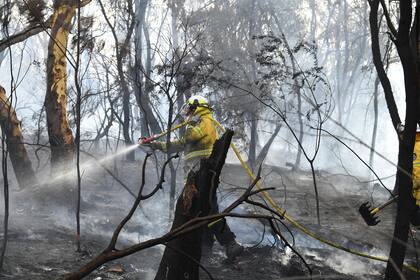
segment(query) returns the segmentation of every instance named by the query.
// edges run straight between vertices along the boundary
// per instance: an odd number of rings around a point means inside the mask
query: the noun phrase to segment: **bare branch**
[[[15,34],[9,36],[0,41],[0,53],[4,51],[7,47],[24,41],[30,37],[38,34],[42,32],[46,27],[50,29],[50,20],[45,21],[47,22],[42,23],[38,23],[32,24],[28,26],[23,30]]]
[[[397,37],[397,31],[390,17],[390,15],[388,9],[384,0],[380,0],[381,5],[385,16],[388,27],[390,29],[390,33],[394,39],[395,38]]]

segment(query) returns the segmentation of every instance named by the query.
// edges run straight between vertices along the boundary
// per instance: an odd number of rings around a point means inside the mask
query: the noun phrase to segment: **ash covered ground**
[[[10,228],[5,261],[5,272],[1,275],[1,279],[58,279],[67,273],[76,270],[106,247],[116,226],[129,210],[134,198],[116,182],[106,171],[93,162],[84,169],[82,185],[81,226],[83,253],[76,252],[75,235],[76,231],[74,189],[63,191],[62,180],[44,180],[42,185],[18,191],[12,177]],[[366,226],[357,211],[359,205],[370,198],[370,185],[348,175],[336,175],[325,172],[316,172],[320,198],[321,226],[317,224],[314,192],[311,173],[306,171],[293,171],[283,168],[265,166],[263,170],[263,186],[277,188],[270,193],[287,213],[321,237],[356,251],[377,256],[387,257],[392,234],[394,206],[388,207],[381,215],[381,223],[375,227]],[[201,261],[215,279],[308,279],[309,273],[301,260],[272,236],[267,225],[259,221],[249,220],[237,220],[228,218],[228,222],[237,236],[237,240],[246,247],[244,254],[233,261],[227,259],[221,246],[216,245],[212,253]],[[313,272],[313,279],[382,279],[386,263],[366,259],[338,250],[319,242],[290,225],[293,236],[284,228],[284,235],[304,257]],[[121,234],[118,247],[122,247],[159,236],[168,231],[170,225],[168,205],[169,185],[165,184],[163,189],[150,199],[142,202],[141,206]],[[85,279],[153,279],[164,248],[159,246],[104,265]],[[246,175],[239,165],[226,164],[221,179],[221,184],[218,196],[222,209],[237,197],[250,182]],[[105,164],[134,192],[138,190],[141,179],[140,174],[141,162],[128,162],[120,159]],[[150,161],[146,177],[146,192],[154,187],[157,181],[157,171],[154,163]],[[375,203],[387,200],[386,192],[376,191]],[[408,251],[408,261],[415,265],[415,256],[412,249]],[[254,212],[252,207],[244,206],[235,211]],[[177,194],[181,191],[182,174],[179,174]],[[209,279],[203,271],[200,279]],[[417,279],[412,275],[407,273],[408,279]],[[46,172],[43,178],[49,178]]]

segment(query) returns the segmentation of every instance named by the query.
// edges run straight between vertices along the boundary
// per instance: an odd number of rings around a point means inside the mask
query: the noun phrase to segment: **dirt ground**
[[[11,194],[12,213],[10,219],[9,239],[2,279],[57,279],[81,266],[105,248],[115,227],[124,216],[133,202],[133,198],[101,168],[94,168],[83,173],[83,183],[81,225],[83,253],[77,253],[75,243],[75,217],[73,196],[74,190],[63,192],[59,182],[22,191],[13,190]],[[369,186],[349,176],[317,172],[317,183],[320,200],[320,226],[317,222],[314,189],[311,173],[303,171],[293,171],[276,167],[265,167],[263,171],[263,186],[276,188],[271,194],[278,204],[293,218],[321,237],[350,249],[370,255],[387,257],[393,229],[393,215],[395,207],[391,206],[380,214],[381,223],[374,227],[366,226],[357,211],[360,204],[369,199]],[[215,279],[307,279],[310,273],[301,260],[272,236],[266,225],[259,221],[248,221],[228,219],[228,223],[237,236],[237,240],[246,247],[245,253],[233,261],[227,259],[222,247],[215,245],[212,253],[202,259],[202,263]],[[284,236],[305,259],[312,271],[313,279],[382,279],[385,267],[384,263],[356,256],[333,248],[305,235],[301,231],[286,223],[293,236],[284,227]],[[165,187],[149,200],[142,202],[141,207],[122,233],[118,247],[123,247],[158,236],[166,232],[170,225],[168,206],[169,186]],[[164,247],[159,246],[104,265],[85,279],[153,279]],[[250,182],[239,165],[226,165],[221,178],[221,190],[218,195],[222,209],[237,197]],[[140,164],[121,161],[118,176],[133,192],[138,188],[140,181]],[[152,189],[157,180],[155,168],[151,165],[147,172],[146,191]],[[407,261],[415,265],[414,249],[410,246]],[[374,203],[385,201],[387,194],[379,192]],[[252,213],[255,209],[245,205],[236,211]],[[411,274],[407,273],[407,279],[417,279]],[[203,270],[201,279],[209,279]],[[179,175],[179,187],[182,180]]]

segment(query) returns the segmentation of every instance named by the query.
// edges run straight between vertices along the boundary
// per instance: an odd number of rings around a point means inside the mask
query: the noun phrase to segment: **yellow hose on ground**
[[[268,193],[265,191],[261,193],[271,206],[282,216],[291,224],[305,234],[311,237],[320,242],[328,245],[334,248],[362,257],[383,262],[387,262],[389,260],[386,258],[375,256],[352,250],[341,245],[328,240],[321,237],[296,221],[292,218],[286,214],[285,210],[278,206],[277,204]],[[250,178],[254,181],[256,179],[254,175],[243,159],[239,151],[235,145],[231,142],[230,146],[234,152],[240,163],[242,167]],[[156,138],[162,137],[168,133],[176,130],[188,124],[190,120],[187,120],[180,124],[173,127],[169,130],[158,134]],[[414,272],[419,273],[420,271],[419,269],[415,267],[410,265],[404,264],[404,268]],[[212,119],[218,128],[219,127],[225,133],[225,128],[216,120]],[[259,181],[256,184],[257,189],[261,189],[262,187]],[[218,220],[208,225],[210,226],[218,222]]]
[[[265,191],[261,192],[264,197],[273,208],[291,224],[305,234],[323,243],[340,250],[362,257],[370,259],[384,262],[388,262],[388,259],[386,258],[375,256],[352,250],[341,245],[328,240],[316,235],[316,234],[287,215],[283,209],[279,207],[269,194]],[[230,145],[235,154],[244,170],[252,180],[255,180],[256,178],[246,163],[243,159],[239,151],[235,145],[232,142]],[[404,268],[414,272],[419,273],[420,271],[419,269],[413,266],[404,264]],[[213,119],[214,123],[225,133],[225,129],[217,120]],[[259,181],[256,184],[257,189],[261,189],[262,187]]]

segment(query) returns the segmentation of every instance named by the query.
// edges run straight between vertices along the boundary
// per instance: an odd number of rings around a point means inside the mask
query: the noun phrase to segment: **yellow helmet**
[[[189,97],[186,103],[190,106],[195,106],[199,107],[200,106],[205,107],[209,107],[209,103],[207,99],[205,97],[198,95],[194,95],[194,96]]]
[[[199,95],[195,95],[188,98],[188,99],[181,109],[181,114],[185,116],[191,116],[200,111],[206,109],[211,110],[209,104],[208,100],[204,97]]]

